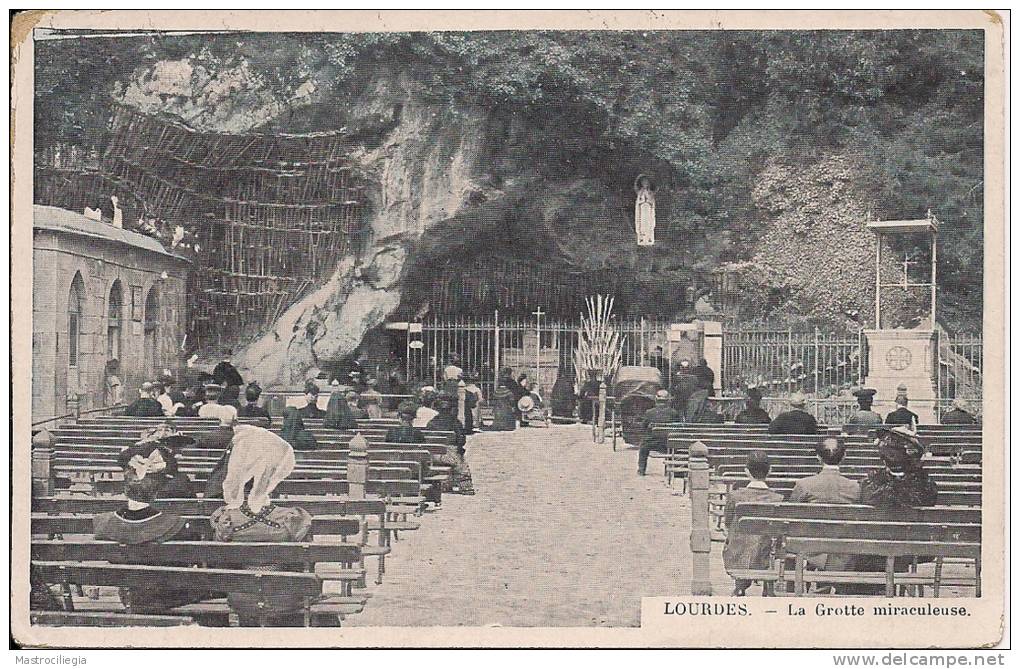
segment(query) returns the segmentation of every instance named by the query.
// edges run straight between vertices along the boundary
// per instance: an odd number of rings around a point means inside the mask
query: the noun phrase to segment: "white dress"
[[[648,188],[642,188],[638,191],[635,206],[635,229],[637,236],[637,242],[639,246],[649,246],[654,245],[655,229],[655,199],[654,192]]]

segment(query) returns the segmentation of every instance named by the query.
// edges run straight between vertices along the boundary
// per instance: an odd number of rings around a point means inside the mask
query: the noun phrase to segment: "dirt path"
[[[423,516],[420,530],[404,534],[394,545],[383,584],[375,587],[365,612],[348,620],[346,625],[638,626],[641,597],[688,594],[690,585],[689,510],[687,498],[667,489],[656,460],[648,468],[656,473],[643,479],[636,476],[637,449],[614,452],[609,444],[592,445],[589,427],[555,426],[549,429],[529,428],[510,433],[485,433],[470,437],[467,454],[478,493],[472,497],[447,495],[440,511]],[[719,565],[713,579],[719,588],[731,587]]]

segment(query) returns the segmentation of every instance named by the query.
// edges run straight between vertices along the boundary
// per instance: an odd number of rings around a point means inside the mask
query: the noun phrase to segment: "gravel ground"
[[[387,559],[384,583],[371,589],[372,596],[364,612],[345,621],[348,626],[500,625],[505,626],[638,626],[641,596],[671,596],[689,593],[691,564],[688,545],[690,520],[688,499],[666,487],[657,461],[650,462],[648,478],[636,477],[637,449],[613,452],[610,443],[593,445],[589,427],[573,425],[521,429],[511,433],[482,433],[469,438],[467,453],[477,492],[475,496],[446,495],[441,509],[421,517],[421,529],[403,534]],[[717,593],[728,594],[733,585],[722,571],[720,556],[714,555],[713,579]]]

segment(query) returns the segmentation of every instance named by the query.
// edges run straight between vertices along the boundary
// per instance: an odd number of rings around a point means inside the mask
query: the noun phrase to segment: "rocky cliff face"
[[[467,102],[436,101],[400,69],[377,70],[342,109],[330,105],[337,91],[323,98],[323,73],[312,73],[283,90],[263,83],[242,60],[213,67],[200,54],[182,60],[159,62],[118,87],[119,100],[146,112],[163,111],[179,116],[198,129],[235,133],[269,128],[290,131],[312,115],[318,128],[349,128],[360,144],[350,157],[368,186],[368,232],[357,255],[342,260],[329,280],[286,310],[266,333],[243,333],[252,339],[234,351],[240,366],[263,384],[295,384],[353,351],[368,331],[383,322],[405,300],[418,299],[426,283],[437,278],[432,268],[446,261],[493,257],[579,272],[620,274],[624,283],[643,286],[650,302],[669,303],[674,279],[683,275],[685,241],[670,235],[669,219],[681,210],[671,195],[669,171],[625,147],[606,148],[583,127],[567,124],[555,110],[482,108]],[[651,249],[635,246],[632,215],[634,176],[650,172],[659,184],[657,246]]]

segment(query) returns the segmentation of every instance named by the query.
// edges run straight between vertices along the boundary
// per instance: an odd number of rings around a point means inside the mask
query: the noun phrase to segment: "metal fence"
[[[822,398],[834,396],[858,384],[863,377],[862,336],[858,334],[823,333],[817,328],[812,332],[796,332],[792,330],[730,328],[723,331],[722,385],[724,394],[738,394],[748,387],[757,385],[766,394],[788,394],[799,390]]]
[[[852,414],[855,404],[849,392],[866,378],[867,345],[862,333],[810,331],[756,327],[724,326],[720,379],[723,398],[742,396],[749,386],[756,386],[777,402],[797,390],[811,396],[816,403],[818,415],[834,423]],[[459,366],[478,380],[486,397],[491,393],[497,370],[505,366],[538,382],[542,392],[549,392],[561,368],[573,374],[573,356],[580,334],[579,323],[546,321],[540,310],[530,319],[490,317],[436,320],[410,325],[407,336],[407,377],[412,381],[439,382],[442,378],[442,370],[455,352],[460,358]],[[940,404],[947,406],[953,397],[964,397],[979,407],[981,394],[982,342],[980,335],[952,335],[941,331],[938,336],[938,384]],[[648,364],[656,346],[662,346],[667,360],[673,350],[668,340],[670,323],[643,319],[626,319],[616,323],[623,345],[622,365]],[[694,355],[702,355],[700,345]]]

